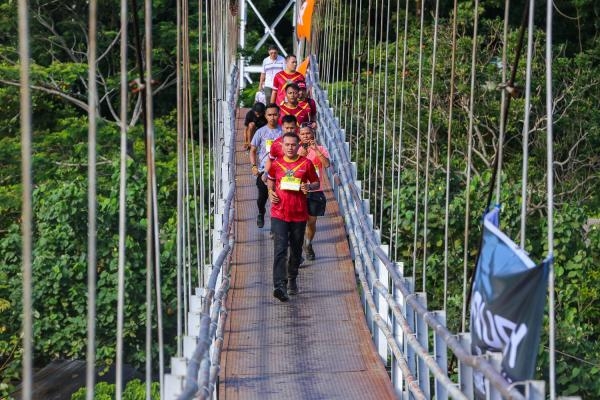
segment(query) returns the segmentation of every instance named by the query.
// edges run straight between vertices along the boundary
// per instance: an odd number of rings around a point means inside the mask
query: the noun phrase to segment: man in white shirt
[[[259,87],[259,91],[263,90],[268,104],[271,98],[271,94],[273,89],[273,84],[274,76],[279,72],[284,70],[286,62],[284,57],[278,54],[277,46],[269,45],[268,52],[269,56],[264,59],[262,63],[262,72],[260,76]]]

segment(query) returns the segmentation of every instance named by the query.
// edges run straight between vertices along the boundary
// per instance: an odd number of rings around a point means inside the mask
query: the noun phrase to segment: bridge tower
[[[261,23],[264,29],[264,34],[254,47],[255,52],[270,38],[278,48],[281,55],[285,57],[288,53],[276,35],[276,28],[285,17],[291,7],[293,11],[292,20],[292,25],[295,31],[296,24],[297,6],[297,0],[289,0],[285,2],[283,7],[273,22],[269,24],[252,0],[239,0],[240,23],[239,40],[239,46],[243,49],[246,45],[246,31],[248,16],[248,7],[255,14]],[[263,67],[259,64],[251,65],[246,65],[247,61],[242,53],[239,57],[239,89],[245,88],[246,84],[253,82],[250,73],[260,73]],[[296,52],[297,44],[296,40],[293,40],[294,52]]]

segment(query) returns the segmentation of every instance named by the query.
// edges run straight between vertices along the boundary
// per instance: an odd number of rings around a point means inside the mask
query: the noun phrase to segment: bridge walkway
[[[224,341],[219,388],[219,399],[381,399],[394,398],[392,385],[371,339],[357,291],[354,271],[342,219],[328,181],[323,182],[328,201],[326,215],[319,218],[314,247],[317,259],[314,263],[300,270],[299,283],[300,293],[284,304],[272,297],[272,270],[273,254],[268,213],[263,230],[256,227],[256,189],[254,177],[250,173],[248,153],[243,150],[243,118],[247,110],[240,109],[236,119],[237,136],[236,147],[235,247],[232,263],[232,286],[228,295],[227,308],[229,312]]]

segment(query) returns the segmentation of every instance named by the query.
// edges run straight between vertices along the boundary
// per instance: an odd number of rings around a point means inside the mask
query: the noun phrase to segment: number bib
[[[293,176],[286,176],[282,178],[281,177],[280,188],[280,189],[284,190],[295,191],[300,191],[301,183],[301,179]]]

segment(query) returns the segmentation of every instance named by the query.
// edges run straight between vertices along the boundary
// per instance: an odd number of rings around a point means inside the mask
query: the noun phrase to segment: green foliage
[[[122,400],[145,400],[146,390],[145,383],[137,379],[127,382],[127,384],[122,394]],[[94,387],[94,400],[111,400],[115,398],[115,385],[101,382]],[[151,400],[160,400],[160,391],[158,383],[154,382],[151,387]],[[71,400],[85,400],[87,392],[85,388],[81,388],[71,396]]]
[[[481,1],[479,32],[477,45],[473,157],[468,167],[467,160],[473,7],[471,2],[459,2],[454,99],[450,99],[451,9],[442,10],[439,28],[431,113],[430,154],[426,155],[432,66],[433,24],[426,20],[431,17],[427,10],[423,46],[419,47],[419,24],[417,18],[409,18],[406,68],[401,70],[403,42],[385,43],[380,32],[370,32],[371,37],[360,27],[356,53],[341,40],[332,40],[341,47],[337,53],[357,54],[350,62],[349,76],[327,84],[328,95],[350,142],[351,154],[358,167],[358,179],[362,181],[363,196],[369,199],[375,223],[381,230],[383,242],[390,244],[391,259],[404,262],[404,275],[416,277],[417,290],[421,290],[423,274],[427,275],[428,309],[440,309],[447,300],[447,325],[453,331],[461,331],[463,268],[465,260],[470,274],[475,262],[480,233],[480,219],[486,208],[493,158],[497,150],[500,101],[498,86],[502,81],[502,1]],[[597,227],[585,234],[583,228],[589,218],[598,218],[600,175],[600,159],[596,156],[600,138],[600,82],[597,62],[600,46],[587,32],[596,31],[588,23],[597,10],[580,8],[587,2],[569,1],[560,6],[580,14],[582,26],[562,20],[553,63],[554,119],[554,212],[558,393],[593,398],[600,397],[600,362],[599,329],[600,307],[598,288],[600,245]],[[523,98],[513,98],[508,120],[500,196],[502,207],[501,228],[518,243],[521,223],[520,204],[525,201],[528,209],[526,249],[537,263],[547,256],[545,97],[545,36],[542,29],[535,31],[532,79],[531,131],[529,137],[529,179],[526,199],[521,198]],[[453,107],[449,197],[448,292],[444,299],[444,253],[447,133],[451,100]],[[547,320],[540,347],[538,378],[548,380],[548,324]],[[510,17],[508,52],[510,65],[516,50],[519,14]],[[525,81],[525,63],[523,58],[517,67],[516,84],[522,86]],[[465,222],[470,227],[465,259],[464,236]],[[422,79],[419,83],[419,50],[423,50]],[[424,248],[425,202],[427,206],[427,243]],[[359,62],[362,73],[353,75],[351,67]],[[343,60],[333,70],[345,71],[347,62]],[[470,199],[470,212],[465,219],[467,193]],[[471,167],[471,181],[467,187],[466,168]],[[401,84],[405,85],[405,95],[401,96]],[[415,219],[418,223],[415,241]],[[425,184],[426,167],[429,180]],[[399,62],[396,70],[396,50]],[[583,51],[575,51],[581,44]]]

